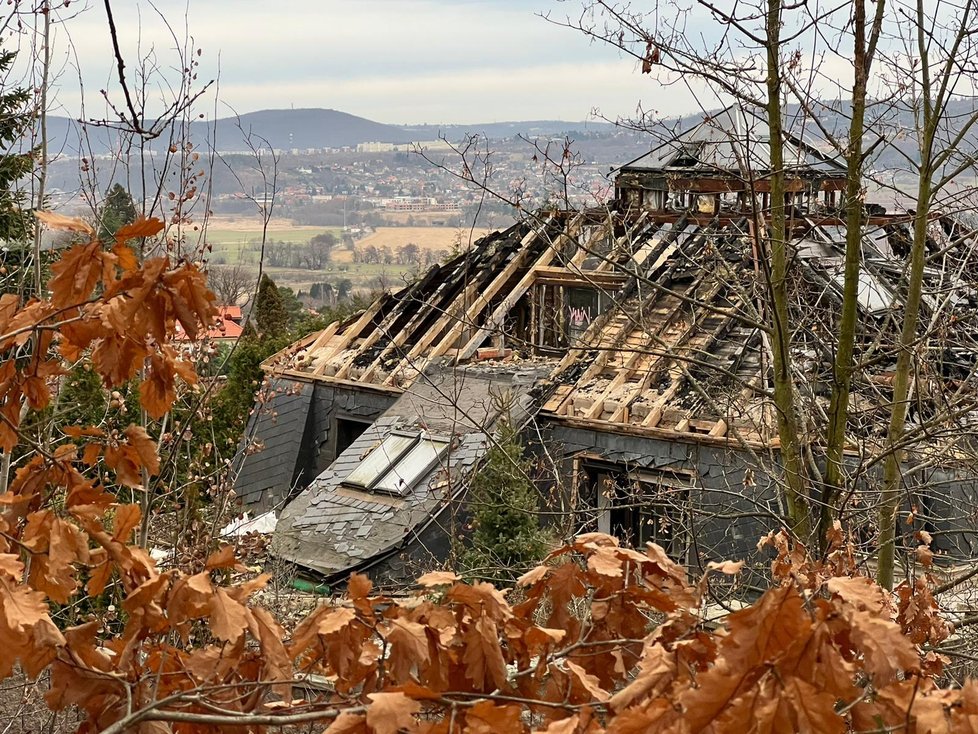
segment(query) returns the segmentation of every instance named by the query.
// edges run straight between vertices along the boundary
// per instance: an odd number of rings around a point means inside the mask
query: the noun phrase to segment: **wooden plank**
[[[585,417],[590,419],[599,417],[604,411],[605,402],[610,396],[627,382],[627,379],[634,373],[636,365],[647,356],[643,352],[636,351],[631,354],[624,364],[617,372],[614,378],[607,386],[600,396],[586,413]]]
[[[677,440],[677,434],[674,430],[633,424],[621,424],[613,426],[604,421],[596,420],[589,420],[570,416],[554,415],[554,422],[570,427],[606,433],[610,431],[620,435],[631,435],[669,440],[673,441]],[[734,444],[743,445],[756,449],[765,449],[774,445],[774,441],[768,441],[747,437],[742,437],[736,440],[730,436],[718,437],[702,433],[682,433],[682,440],[695,444],[725,447]],[[853,451],[846,454],[853,455],[857,452]]]
[[[360,390],[388,395],[398,395],[404,392],[403,388],[390,387],[374,383],[365,383],[360,381],[346,380],[338,380],[331,376],[315,376],[308,372],[279,368],[266,368],[263,364],[263,370],[272,377],[294,378],[298,381],[313,382],[327,382],[360,391]]]
[[[337,320],[328,325],[326,329],[322,330],[313,343],[306,351],[311,362],[316,362],[315,352],[324,347],[327,343],[337,332],[341,322]],[[324,356],[320,364],[324,370],[328,359]],[[312,371],[318,374],[319,366]]]
[[[657,426],[661,419],[664,407],[671,401],[685,384],[687,371],[682,360],[678,356],[668,358],[675,363],[669,373],[672,382],[670,386],[656,401],[642,425],[649,427]],[[707,337],[702,343],[695,346],[696,351],[707,351],[732,323],[730,318],[723,320]],[[629,401],[630,402],[640,394],[636,392]],[[689,346],[683,351],[690,351]]]
[[[407,364],[412,364],[419,360],[429,360],[446,354],[464,331],[482,311],[488,301],[485,294],[491,290],[494,294],[505,285],[504,275],[509,271],[509,278],[525,259],[530,245],[537,236],[541,228],[547,228],[552,222],[552,216],[546,222],[527,233],[522,239],[517,251],[500,275],[493,279],[481,297],[475,293],[481,281],[474,281],[467,287],[462,300],[463,304],[475,297],[474,302],[467,308],[464,316],[460,317],[447,308],[443,315],[427,333],[419,339],[391,372],[384,384],[391,383],[396,373]],[[425,353],[451,322],[453,327],[442,338],[433,350]]]
[[[565,384],[558,386],[545,404],[544,409],[556,412],[560,410],[561,405],[566,397],[572,393],[572,385]]]
[[[381,309],[386,298],[380,297],[372,305],[365,310],[361,316],[344,334],[342,339],[336,346],[329,350],[320,365],[314,372],[314,374],[321,374],[331,359],[349,347],[353,340],[358,337],[360,333],[373,319]]]
[[[576,382],[580,384],[593,379],[603,372],[615,351],[614,347],[622,342],[626,334],[630,333],[634,323],[631,315],[619,309],[612,312],[614,317],[596,332],[602,334],[602,338],[597,344],[587,338],[594,335],[588,333],[580,340],[589,345],[591,349],[599,349],[598,354]],[[588,347],[583,349],[588,352]]]
[[[579,229],[584,214],[578,214],[568,225],[565,231],[558,236],[556,242],[546,248],[534,264],[513,289],[509,292],[483,325],[459,352],[459,360],[469,359],[475,351],[492,332],[500,326],[508,313],[533,284],[536,274],[533,268],[543,265],[549,265],[559,252],[562,246],[567,239],[574,236]]]
[[[374,345],[383,336],[389,333],[393,324],[401,317],[409,304],[417,306],[417,304],[410,304],[413,299],[407,297],[400,300],[384,319],[365,339],[356,352],[348,357],[337,371],[335,376],[339,379],[347,378],[357,356]]]
[[[610,383],[588,411],[587,418],[598,418],[604,410],[604,402],[616,390],[622,386],[633,372],[637,360],[638,353],[632,355],[620,369],[614,380]],[[676,305],[670,309],[664,323],[651,338],[662,341],[661,336],[674,327],[683,315],[683,301],[670,294],[661,297],[665,303],[660,303],[661,292],[657,291],[648,300],[649,305],[655,306],[657,311],[668,304],[668,299],[676,300]],[[602,371],[610,358],[611,349],[608,349],[595,360],[578,381],[580,383],[592,378]],[[699,277],[691,284],[683,289],[682,293],[693,292],[701,283],[706,274],[701,270]],[[670,347],[675,348],[695,329],[695,321],[683,332]],[[711,291],[704,298],[710,299],[720,288],[719,282],[715,282]],[[629,316],[622,330],[627,329],[629,324],[635,324],[635,320]],[[629,330],[633,332],[642,327],[638,325]],[[621,345],[621,339],[616,337],[615,344]],[[644,345],[649,341],[643,337],[640,342]]]
[[[555,371],[562,371],[583,357],[586,353],[595,349],[594,336],[605,331],[608,327],[624,309],[624,304],[618,304],[595,320],[582,337],[580,342],[589,346],[576,347],[568,350],[558,365]],[[636,226],[620,240],[629,239],[646,217],[647,211],[636,221]],[[602,370],[606,362],[606,358],[598,365]],[[673,230],[663,233],[668,238]],[[601,265],[611,266],[611,262],[606,262]],[[657,236],[660,232],[654,232],[651,237]],[[634,277],[632,273],[628,273],[629,277]],[[602,359],[600,352],[598,359]]]
[[[322,347],[331,337],[335,335],[339,328],[341,321],[337,320],[328,325],[325,329],[321,330],[311,345],[306,348],[306,351],[310,353],[315,351]]]
[[[537,275],[537,282],[543,282],[561,285],[604,288],[619,288],[627,281],[629,276],[624,273],[614,273],[594,271],[583,271],[555,266],[543,266],[535,268]]]
[[[370,348],[385,336],[396,335],[406,329],[417,318],[422,305],[429,308],[431,303],[443,289],[447,287],[451,280],[443,278],[429,299],[425,298],[423,304],[419,303],[418,295],[424,295],[423,292],[436,277],[436,271],[431,270],[401,291],[398,300],[384,319],[365,340],[358,350],[358,354],[362,354],[365,350]],[[344,378],[348,375],[352,368],[353,363],[358,355],[354,354],[349,357],[337,372],[337,377]],[[395,331],[395,324],[408,313],[408,309],[414,307],[414,313],[409,316],[406,324]],[[379,363],[375,357],[375,362]]]
[[[663,337],[677,325],[686,314],[683,313],[683,302],[679,301],[675,309],[670,312],[665,323],[654,335],[648,335],[652,339],[661,343],[656,346],[664,350],[680,349],[687,339],[691,338],[697,327],[696,320],[682,331],[672,343],[666,343]],[[646,389],[656,366],[666,358],[660,354],[648,367],[643,378],[628,397],[622,401],[612,417],[612,423],[621,421],[631,402]],[[634,371],[634,364],[626,364],[627,370],[623,367],[601,398],[602,408],[604,400],[625,384]],[[715,279],[710,288],[700,299],[708,303],[722,287],[720,279]],[[706,274],[702,273],[691,286],[683,291],[694,291],[698,288]],[[602,411],[596,411],[594,406],[587,418],[597,418]],[[641,345],[647,349],[649,340],[643,337]]]

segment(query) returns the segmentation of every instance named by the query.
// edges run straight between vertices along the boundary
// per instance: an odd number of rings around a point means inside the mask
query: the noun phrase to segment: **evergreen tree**
[[[25,298],[34,293],[33,238],[33,223],[24,193],[20,189],[20,182],[33,171],[36,148],[25,151],[18,150],[34,118],[25,111],[31,99],[31,92],[22,88],[0,91],[0,249],[0,267],[0,293],[20,292]],[[7,78],[16,53],[11,51],[0,51],[0,77]]]
[[[107,192],[102,211],[99,237],[104,240],[114,237],[115,233],[123,226],[133,223],[138,215],[134,202],[129,192],[120,183],[114,183]]]
[[[523,455],[523,449],[515,429],[504,420],[498,430],[495,444],[489,449],[470,486],[469,499],[473,529],[470,547],[461,553],[461,566],[473,576],[501,580],[513,580],[542,559],[548,550],[548,534],[540,527],[538,515],[538,494],[529,476],[531,470],[530,463]]]
[[[257,331],[260,337],[274,337],[286,334],[289,327],[289,314],[281,294],[274,282],[267,274],[263,274],[261,279],[253,312]]]
[[[30,92],[22,87],[0,93],[0,181],[0,239],[9,245],[23,245],[29,238],[30,218],[23,208],[24,197],[16,185],[33,170],[35,151],[13,152],[33,120],[25,111],[30,99]],[[0,52],[0,77],[7,78],[16,53],[11,51]]]

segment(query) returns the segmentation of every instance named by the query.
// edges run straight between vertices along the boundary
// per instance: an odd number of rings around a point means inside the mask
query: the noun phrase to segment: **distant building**
[[[432,197],[421,197],[399,196],[379,200],[382,207],[388,211],[411,212],[457,212],[462,209],[457,202],[440,202]]]
[[[358,143],[355,150],[359,153],[372,153],[391,152],[395,150],[395,145],[391,143],[375,142]]]

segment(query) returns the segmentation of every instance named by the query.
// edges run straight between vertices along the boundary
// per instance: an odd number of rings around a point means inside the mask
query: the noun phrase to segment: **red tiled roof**
[[[242,310],[240,306],[234,305],[225,305],[220,307],[219,305],[220,315],[225,321],[229,320],[238,323],[240,323],[242,319]]]
[[[239,338],[243,332],[243,327],[229,318],[227,318],[222,311],[222,315],[217,319],[215,324],[207,330],[206,338],[214,340],[233,340]],[[190,341],[179,323],[177,321],[174,339],[177,341]],[[203,335],[198,335],[198,338],[204,338]]]

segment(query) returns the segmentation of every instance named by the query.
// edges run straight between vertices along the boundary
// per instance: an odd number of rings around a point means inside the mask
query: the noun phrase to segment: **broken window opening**
[[[428,474],[447,452],[450,444],[449,440],[421,434],[407,434],[393,433],[384,439],[382,443],[367,454],[342,483],[367,490],[400,496],[408,494],[421,479]]]
[[[566,320],[568,341],[572,347],[579,345],[579,341],[594,320],[609,307],[611,300],[605,292],[596,289],[577,287],[566,288],[566,303],[567,316]]]
[[[369,421],[363,421],[351,418],[336,418],[334,459],[343,453],[346,449],[350,447],[354,441],[362,435],[367,428],[371,425]]]
[[[537,355],[549,356],[562,355],[567,349],[581,346],[582,338],[593,322],[613,305],[615,299],[610,291],[599,287],[584,285],[567,285],[551,283],[539,283],[530,294],[531,302],[523,306],[531,311],[528,318],[517,320],[516,324],[525,324],[530,328],[525,328],[522,336],[532,347],[532,352]]]
[[[690,546],[690,491],[693,485],[692,472],[676,469],[631,469],[619,465],[585,462],[577,474],[586,484],[581,489],[583,498],[589,496],[597,513],[597,530],[612,535],[638,549],[651,542],[661,546],[672,559],[684,561]]]

